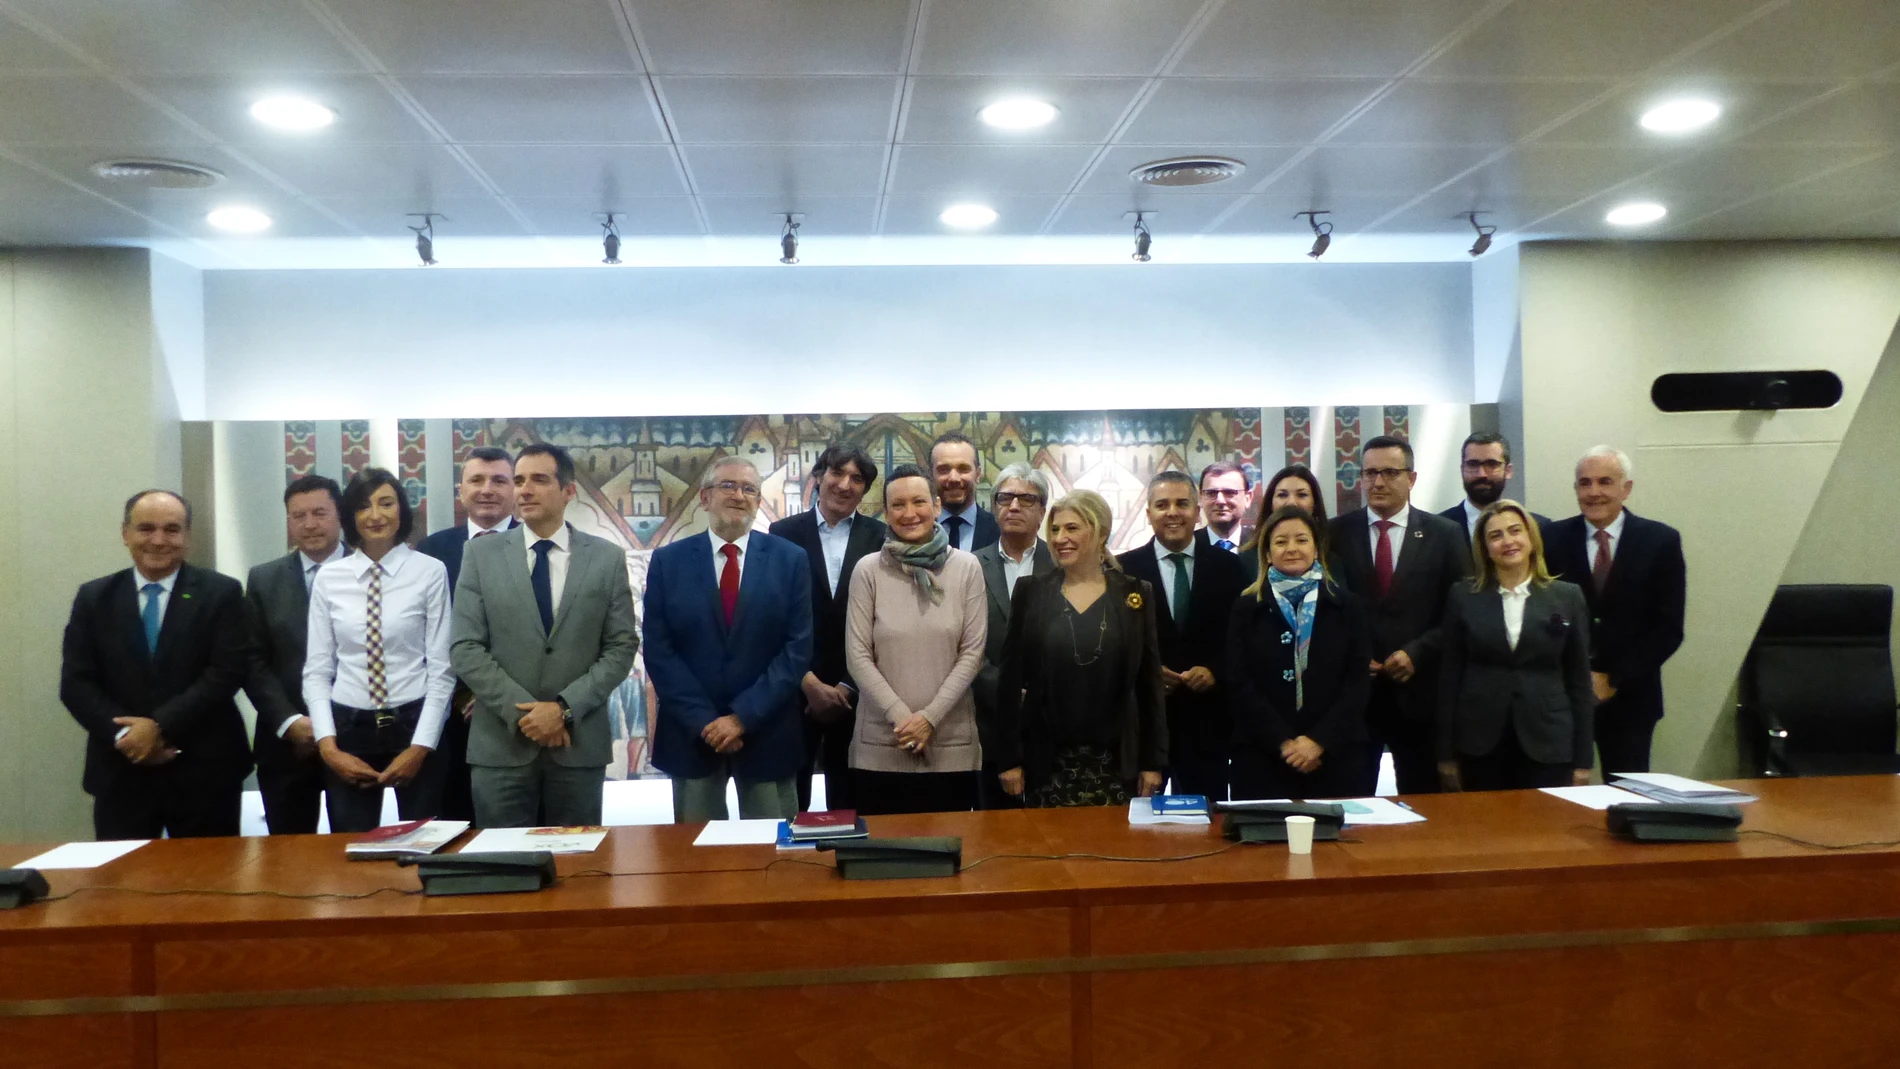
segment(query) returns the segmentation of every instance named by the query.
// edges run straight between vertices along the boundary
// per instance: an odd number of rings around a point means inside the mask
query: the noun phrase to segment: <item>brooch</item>
[[[1131,593],[1127,595],[1126,602],[1127,607],[1133,610],[1138,610],[1142,608],[1143,604],[1143,599],[1139,593]]]

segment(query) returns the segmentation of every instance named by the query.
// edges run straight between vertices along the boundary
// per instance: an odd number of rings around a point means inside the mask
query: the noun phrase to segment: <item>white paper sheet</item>
[[[1613,778],[1619,780],[1628,780],[1684,794],[1704,793],[1715,794],[1741,793],[1728,788],[1667,773],[1612,773]]]
[[[1594,784],[1593,785],[1540,788],[1543,793],[1595,810],[1605,810],[1613,804],[1656,804],[1642,796],[1610,785]]]
[[[1335,800],[1345,808],[1345,825],[1350,826],[1369,826],[1398,825],[1423,822],[1426,818],[1400,803],[1381,797],[1360,798]]]
[[[484,830],[460,850],[459,854],[548,851],[557,854],[583,854],[595,851],[606,836],[606,828],[515,828]]]
[[[1153,813],[1152,800],[1146,797],[1139,797],[1130,800],[1129,811],[1129,825],[1134,826],[1207,826],[1212,822],[1207,814],[1175,814],[1158,817]]]
[[[91,869],[102,866],[147,844],[151,840],[129,840],[125,841],[79,842],[69,843],[22,862],[12,867],[51,870]]]
[[[755,845],[772,845],[777,843],[777,831],[780,820],[772,818],[711,821],[694,841],[694,846]]]

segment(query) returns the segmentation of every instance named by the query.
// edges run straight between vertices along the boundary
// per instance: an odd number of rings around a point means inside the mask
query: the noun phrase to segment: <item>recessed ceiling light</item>
[[[1607,223],[1617,226],[1639,226],[1657,222],[1666,216],[1667,210],[1663,205],[1652,202],[1633,202],[1617,206],[1609,211],[1604,218]]]
[[[1049,124],[1060,114],[1056,107],[1046,102],[1030,98],[1012,98],[993,103],[980,110],[979,117],[988,125],[1002,129],[1013,130],[1031,129]]]
[[[305,98],[290,96],[276,96],[259,99],[250,108],[250,115],[261,123],[279,129],[295,131],[308,131],[323,128],[334,122],[336,115],[334,110]]]
[[[985,205],[970,203],[950,205],[940,215],[940,221],[949,226],[961,229],[975,229],[985,227],[995,222],[997,218],[997,212]]]
[[[1720,106],[1713,101],[1696,98],[1682,98],[1657,104],[1644,112],[1639,121],[1643,128],[1656,133],[1671,134],[1689,133],[1703,128],[1714,122],[1722,112]]]
[[[217,229],[238,233],[256,233],[269,228],[272,224],[271,218],[260,210],[245,206],[228,206],[213,210],[206,217],[207,222]]]

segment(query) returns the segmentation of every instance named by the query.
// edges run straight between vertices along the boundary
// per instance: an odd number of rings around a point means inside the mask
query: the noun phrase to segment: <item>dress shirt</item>
[[[1392,560],[1395,572],[1405,543],[1405,537],[1412,509],[1409,503],[1389,519],[1395,526],[1385,532],[1391,546]],[[1373,561],[1377,560],[1378,537],[1381,530],[1376,526],[1382,518],[1369,506],[1366,510],[1368,519],[1369,545]]]
[[[483,527],[471,518],[467,520],[467,536],[470,541],[484,534],[491,533],[503,533],[510,529],[511,516],[506,516],[491,527]]]
[[[726,562],[722,547],[728,544],[735,545],[739,551],[734,565],[739,568],[739,576],[742,584],[747,550],[751,531],[749,529],[738,538],[730,543],[709,529],[707,534],[712,546],[714,571],[713,576],[714,587],[717,589],[722,578]]]
[[[973,497],[971,501],[962,511],[954,512],[946,508],[940,514],[939,522],[943,523],[953,516],[959,517],[963,521],[959,535],[961,540],[951,542],[952,548],[970,551],[974,540],[979,507]],[[950,530],[946,523],[946,534]]]
[[[1608,532],[1610,558],[1614,561],[1618,550],[1628,511],[1620,508],[1616,517],[1607,527],[1599,528],[1586,520],[1586,537],[1585,552],[1586,562],[1594,565],[1597,549],[1596,532],[1600,529]]]
[[[849,513],[836,524],[830,524],[825,520],[823,512],[819,511],[816,516],[819,539],[824,558],[830,592],[835,598],[840,576],[843,570],[852,527],[857,513]],[[715,543],[715,553],[719,552]]]
[[[1468,499],[1461,502],[1467,528],[1467,539],[1475,538],[1478,522],[1483,511],[1482,507],[1476,505]]]
[[[1233,537],[1226,537],[1221,535],[1210,525],[1206,528],[1211,545],[1233,552],[1237,553],[1243,540],[1244,528],[1243,524],[1237,522],[1234,526],[1231,533]],[[1227,547],[1219,544],[1224,541],[1230,543]]]
[[[1168,549],[1157,537],[1153,545],[1158,564],[1163,588],[1163,605],[1169,607],[1174,605],[1175,567],[1169,557],[1177,551]],[[1178,552],[1186,553],[1185,565],[1191,589],[1195,567],[1195,552],[1197,540],[1191,538],[1186,547]]]
[[[1035,563],[1036,551],[1039,546],[1039,540],[1033,540],[1020,560],[1011,557],[999,541],[998,550],[1003,560],[1003,571],[1008,597],[1013,598],[1014,588],[1019,578],[1033,574]]]
[[[1504,623],[1510,648],[1515,651],[1521,632],[1526,605],[1531,588],[1532,579],[1527,578],[1515,587],[1500,587]]]
[[[299,551],[300,562],[307,596],[313,584],[316,571],[325,564],[342,559],[349,554],[347,548],[340,540],[329,555],[321,560],[317,560]]]
[[[571,557],[570,548],[570,526],[565,523],[550,537],[555,546],[548,554],[548,561],[550,585],[550,613],[558,617],[566,576]],[[524,525],[525,562],[531,576],[536,560],[535,544],[542,538]]]
[[[451,640],[446,569],[440,562],[399,544],[376,563],[360,552],[319,571],[311,596],[303,692],[316,740],[336,735],[332,699],[357,708],[374,708],[368,685],[366,617],[370,568],[381,566],[381,639],[388,706],[394,708],[420,698],[425,700],[411,743],[434,748],[439,740],[454,686],[449,657]]]
[[[158,625],[161,633],[166,612],[180,569],[174,569],[171,574],[161,579],[155,580],[148,579],[134,567],[135,601],[135,615],[139,622],[143,637],[143,617],[147,596],[144,588],[155,581],[161,588],[156,597],[158,604]]]

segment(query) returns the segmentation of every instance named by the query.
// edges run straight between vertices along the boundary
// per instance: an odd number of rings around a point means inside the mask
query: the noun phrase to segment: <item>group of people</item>
[[[1513,469],[1506,440],[1474,433],[1460,450],[1466,499],[1437,516],[1412,508],[1413,449],[1396,436],[1371,439],[1361,454],[1366,506],[1329,520],[1319,479],[1295,464],[1256,487],[1235,463],[1156,473],[1147,486],[1148,544],[1111,555],[1112,507],[1091,490],[1057,494],[1047,474],[1019,463],[994,474],[987,509],[977,501],[983,462],[968,437],[945,434],[926,459],[883,473],[884,520],[859,511],[880,470],[861,448],[834,444],[813,464],[813,507],[756,530],[762,477],[750,460],[720,457],[703,472],[698,495],[709,528],[652,553],[638,624],[623,551],[565,522],[576,488],[573,459],[557,445],[475,449],[462,466],[457,490],[468,520],[411,545],[415,516],[396,476],[370,467],[343,486],[314,474],[292,481],[283,497],[294,550],[251,571],[248,584],[187,564],[192,508],[179,494],[145,490],[125,503],[122,532],[134,566],[80,587],[65,634],[61,698],[88,735],[85,781],[99,838],[238,834],[241,786],[254,761],[271,833],[315,832],[321,803],[335,832],[379,824],[384,787],[393,787],[404,819],[441,815],[491,827],[598,824],[611,740],[607,701],[641,652],[655,694],[651,759],[671,780],[676,821],[725,819],[729,783],[742,816],[788,818],[810,806],[813,774],[824,776],[826,806],[874,814],[1115,803],[1165,790],[1223,798],[1369,795],[1388,750],[1403,793],[1557,785],[1586,779],[1599,750],[1607,772],[1647,770],[1650,733],[1662,713],[1660,667],[1682,641],[1685,571],[1677,532],[1623,508],[1633,486],[1629,457],[1602,446],[1576,464],[1577,516],[1554,524],[1502,496]],[[233,697],[242,688],[258,712],[249,742]]]

